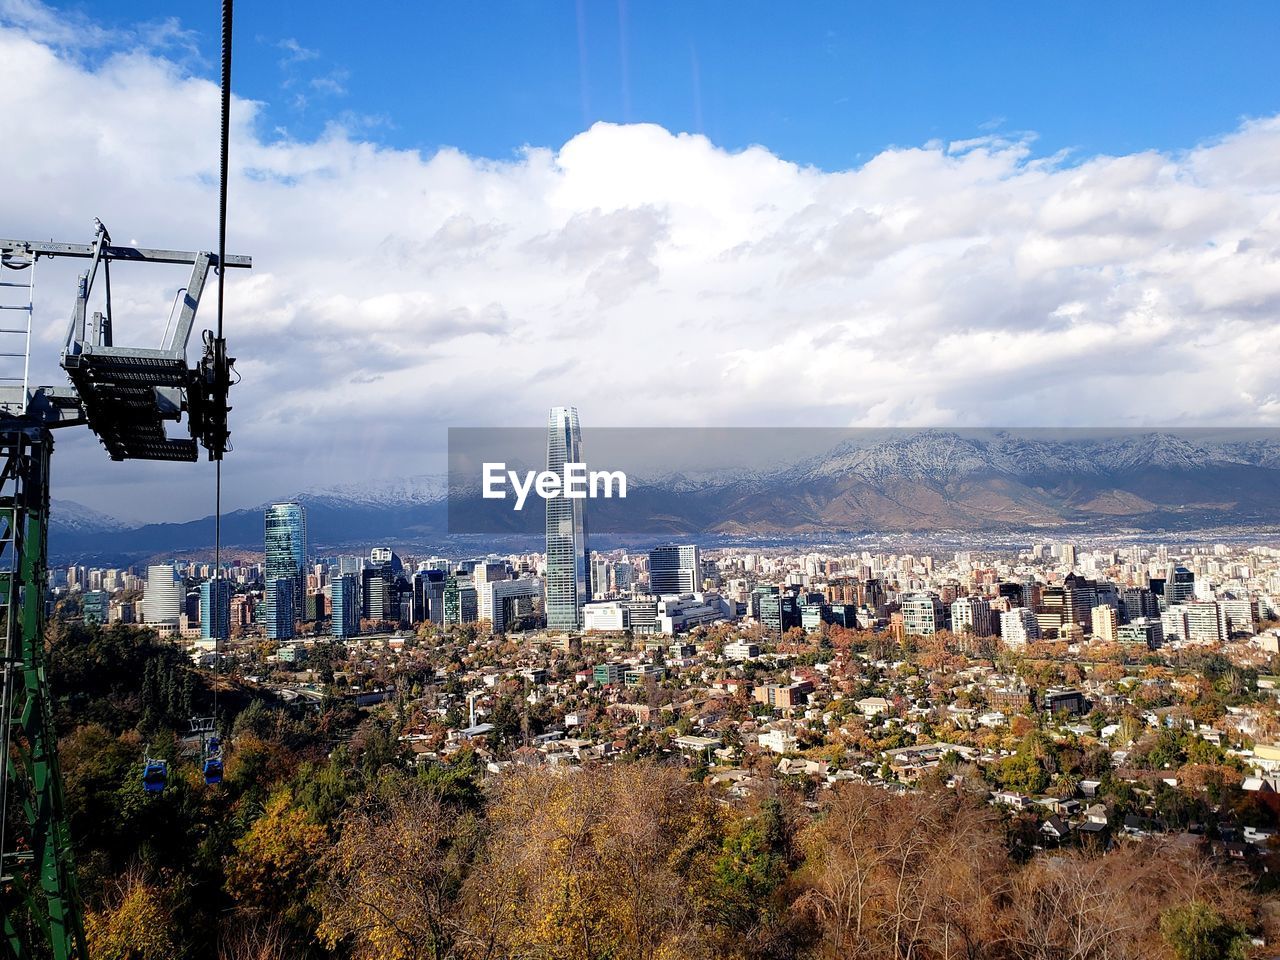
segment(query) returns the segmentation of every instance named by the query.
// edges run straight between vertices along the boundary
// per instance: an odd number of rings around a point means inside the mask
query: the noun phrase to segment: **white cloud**
[[[1253,119],[1219,139],[1176,152],[1088,158],[1035,157],[1031,140],[990,136],[884,151],[859,168],[829,173],[796,165],[760,146],[730,154],[703,138],[645,125],[597,125],[553,150],[537,145],[499,162],[445,149],[432,156],[381,147],[336,123],[314,142],[289,139],[259,128],[255,103],[235,101],[230,249],[255,255],[254,271],[228,275],[228,334],[245,381],[235,389],[228,503],[242,506],[310,485],[431,470],[449,425],[537,425],[550,404],[577,403],[587,424],[1044,425],[1280,424],[1280,324],[1280,118]],[[101,216],[117,237],[163,246],[211,246],[215,239],[217,88],[145,48],[86,64],[66,53],[39,7],[6,0],[10,26],[0,30],[0,82],[40,107],[8,113],[4,234],[87,239],[91,217]],[[84,436],[60,442],[59,495],[134,516],[155,508],[157,484],[169,484],[167,514],[192,515],[207,501],[206,468],[108,464]],[[181,274],[118,268],[117,340],[157,341]],[[61,382],[55,363],[75,268],[52,266],[41,281],[43,376]]]

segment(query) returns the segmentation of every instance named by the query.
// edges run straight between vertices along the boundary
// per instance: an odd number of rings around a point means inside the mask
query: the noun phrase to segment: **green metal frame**
[[[3,942],[7,955],[16,958],[52,957],[56,960],[88,960],[69,826],[65,813],[51,698],[44,662],[44,637],[47,573],[47,530],[49,507],[49,464],[53,443],[48,427],[29,418],[0,417],[0,529],[0,591],[0,612],[5,640],[7,723],[10,750],[5,758],[6,810],[0,811],[10,829],[0,844],[0,905],[3,909]]]

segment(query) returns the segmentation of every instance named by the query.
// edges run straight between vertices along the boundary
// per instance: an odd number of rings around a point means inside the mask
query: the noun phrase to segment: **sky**
[[[224,484],[230,509],[310,489],[440,471],[447,426],[538,426],[548,406],[573,403],[591,426],[1280,426],[1280,63],[1280,11],[1272,4],[826,4],[575,2],[483,3],[332,4],[243,4],[237,9],[229,251],[254,255],[255,269],[227,276],[227,333],[240,370]],[[23,95],[5,109],[6,176],[0,191],[0,235],[88,241],[97,215],[120,241],[189,249],[216,245],[218,5],[58,3],[0,0],[0,82]],[[53,494],[131,520],[188,519],[210,512],[210,465],[112,464],[84,429],[59,435]],[[158,342],[182,273],[163,267],[113,271],[117,343]],[[34,373],[45,382],[64,382],[56,364],[77,265],[40,265]]]

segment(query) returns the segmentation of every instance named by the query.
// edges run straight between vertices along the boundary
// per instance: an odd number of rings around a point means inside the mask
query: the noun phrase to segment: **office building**
[[[418,623],[429,621],[438,625],[443,625],[444,619],[443,601],[447,575],[446,571],[438,568],[421,568],[414,573],[412,588],[413,592],[413,622]]]
[[[475,622],[479,619],[477,593],[469,578],[461,579],[456,576],[450,576],[446,581],[442,599],[444,625],[449,626]]]
[[[1216,643],[1223,639],[1218,606],[1214,601],[1198,601],[1184,604],[1184,608],[1187,627],[1187,638],[1190,642],[1209,644]]]
[[[801,613],[795,595],[789,592],[781,593],[775,588],[766,588],[768,592],[753,592],[753,604],[758,611],[757,620],[761,625],[766,636],[772,640],[780,640],[789,629],[802,627]]]
[[[672,635],[688,631],[694,627],[728,619],[731,614],[727,603],[718,593],[690,593],[679,596],[665,596],[658,600],[656,614],[657,632]]]
[[[699,548],[695,545],[661,545],[648,551],[649,576],[650,580],[649,592],[656,596],[692,594],[701,591],[701,557]]]
[[[1255,634],[1254,617],[1254,605],[1249,599],[1222,599],[1217,602],[1220,621],[1220,632],[1223,640],[1241,636],[1251,636]]]
[[[1164,583],[1164,596],[1166,609],[1175,605],[1185,603],[1193,599],[1195,594],[1195,575],[1184,566],[1178,565],[1171,570]]]
[[[939,597],[931,593],[906,594],[901,601],[901,610],[904,630],[907,635],[930,636],[945,628],[944,609]]]
[[[150,625],[178,627],[182,611],[185,592],[183,582],[178,576],[172,563],[149,566],[144,594],[143,608],[144,622]]]
[[[480,608],[478,617],[489,620],[493,633],[503,633],[517,621],[532,614],[536,600],[541,600],[543,593],[542,580],[526,577],[514,580],[506,579],[486,581],[481,584],[478,591]]]
[[[546,499],[546,577],[545,581],[547,626],[551,631],[576,631],[582,628],[582,606],[592,598],[589,576],[585,499],[555,497]],[[565,463],[582,463],[581,434],[577,410],[573,407],[556,407],[551,409],[548,422],[547,471],[563,476]]]
[[[1160,618],[1140,617],[1119,626],[1117,632],[1117,640],[1121,643],[1143,644],[1153,650],[1161,646],[1164,640],[1164,635]]]
[[[609,572],[611,565],[606,557],[596,554],[591,557],[590,582],[593,598],[599,599],[605,597],[609,592]]]
[[[330,586],[331,621],[330,628],[331,635],[344,638],[358,635],[360,627],[360,584],[356,573],[346,573],[332,579]]]
[[[230,609],[233,584],[225,579],[203,581],[199,589],[199,609],[200,635],[202,640],[216,641],[229,639],[230,630]]]
[[[272,639],[289,639],[295,636],[295,621],[303,611],[305,595],[305,578],[307,551],[306,511],[300,504],[289,502],[269,505],[265,513],[265,551],[264,566],[265,598],[263,618],[268,637]]]
[[[1160,614],[1160,607],[1159,600],[1152,590],[1142,587],[1124,588],[1120,593],[1121,623],[1129,623],[1141,618],[1158,618]]]
[[[630,628],[629,611],[623,601],[615,600],[596,601],[583,606],[583,629],[587,632],[621,632]]]

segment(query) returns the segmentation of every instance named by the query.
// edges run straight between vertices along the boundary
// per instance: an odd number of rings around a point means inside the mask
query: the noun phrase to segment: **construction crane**
[[[70,839],[64,814],[53,715],[44,662],[44,637],[50,457],[54,430],[86,423],[114,460],[196,461],[203,446],[211,460],[221,460],[228,447],[227,401],[234,367],[223,338],[205,330],[199,361],[188,366],[187,345],[210,270],[251,267],[250,257],[114,245],[101,222],[91,244],[0,239],[0,290],[18,302],[0,302],[0,623],[4,647],[0,745],[7,760],[0,792],[0,878],[5,940],[14,957],[39,956],[32,944],[48,943],[56,960],[85,956]],[[115,343],[109,284],[111,263],[191,264],[192,270],[173,329],[158,348],[124,347]],[[85,258],[91,263],[80,279],[60,362],[72,387],[31,386],[28,382],[36,268],[40,259],[57,257]],[[105,312],[88,312],[99,270],[106,286]],[[170,435],[165,425],[186,417],[186,435]]]

